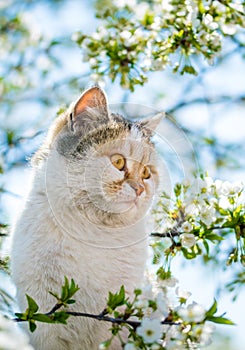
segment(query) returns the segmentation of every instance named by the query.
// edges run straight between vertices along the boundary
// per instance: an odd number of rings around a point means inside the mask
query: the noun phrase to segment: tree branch
[[[93,314],[82,312],[69,311],[63,310],[67,315],[77,317],[84,317],[94,319],[100,321],[109,322],[113,324],[126,324],[134,328],[135,329],[141,325],[141,321],[131,320],[130,319],[118,318],[107,316],[107,312],[105,308],[105,310],[99,314]],[[44,314],[46,316],[50,317],[51,320],[53,318],[52,317],[56,311],[62,307],[64,305],[61,303],[57,303],[50,311]],[[181,323],[179,322],[175,322],[169,321],[167,316],[161,323],[161,324],[166,325],[178,325]],[[18,323],[22,322],[26,322],[29,320],[27,319],[15,318],[12,320]]]
[[[122,318],[115,318],[103,315],[103,314],[96,315],[87,313],[75,312],[66,311],[67,314],[72,316],[79,317],[86,317],[95,319],[99,321],[112,322],[110,323],[117,324],[127,324],[135,328],[139,327],[141,325],[141,321],[127,320],[126,320]],[[181,323],[177,322],[171,322],[166,319],[162,321],[161,324],[168,325],[178,325]]]
[[[156,232],[152,232],[150,235],[150,236],[155,237],[159,237],[163,238],[167,237],[171,238],[179,236],[179,235],[187,233],[188,232],[176,231],[169,231],[162,233]],[[230,229],[234,229],[234,227],[226,227],[218,226],[215,226],[207,228],[207,230],[215,230]]]

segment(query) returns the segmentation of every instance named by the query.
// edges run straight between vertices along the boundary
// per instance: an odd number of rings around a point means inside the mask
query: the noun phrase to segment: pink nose
[[[144,191],[145,190],[143,184],[133,181],[130,181],[130,185],[135,191],[137,196],[140,196]]]
[[[142,184],[138,184],[137,188],[135,188],[135,191],[138,197],[139,196],[144,192],[144,186]]]

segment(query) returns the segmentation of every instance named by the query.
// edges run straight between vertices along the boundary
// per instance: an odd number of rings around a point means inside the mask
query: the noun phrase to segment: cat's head
[[[55,141],[52,146],[66,160],[67,183],[70,193],[70,199],[75,207],[89,220],[98,225],[103,225],[114,227],[131,225],[142,218],[149,208],[159,183],[158,160],[154,145],[151,140],[155,130],[162,117],[161,113],[152,118],[133,122],[109,111],[106,95],[99,87],[94,87],[84,92],[80,98],[70,109],[66,116],[66,123],[62,128],[56,125],[53,129],[52,137]]]

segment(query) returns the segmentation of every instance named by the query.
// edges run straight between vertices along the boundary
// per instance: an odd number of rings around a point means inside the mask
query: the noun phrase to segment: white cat
[[[24,311],[26,307],[26,293],[35,299],[40,307],[40,312],[47,312],[55,305],[55,300],[47,291],[59,291],[65,277],[73,278],[80,288],[75,296],[76,302],[69,310],[98,314],[105,308],[108,291],[117,292],[122,284],[130,296],[135,288],[139,287],[143,279],[145,264],[147,257],[147,234],[144,223],[144,217],[150,206],[159,181],[156,151],[150,139],[161,118],[161,114],[149,119],[133,123],[116,114],[110,113],[105,94],[99,87],[94,87],[84,92],[78,101],[70,107],[68,111],[56,119],[50,129],[45,143],[33,158],[33,170],[32,185],[23,210],[15,226],[12,253],[12,275],[17,288],[17,297],[20,309]],[[86,318],[70,317],[66,326],[57,324],[53,325],[38,323],[37,330],[31,335],[31,342],[36,350],[98,350],[99,343],[109,337],[108,329],[110,324]],[[110,349],[120,349],[119,344],[114,343]]]

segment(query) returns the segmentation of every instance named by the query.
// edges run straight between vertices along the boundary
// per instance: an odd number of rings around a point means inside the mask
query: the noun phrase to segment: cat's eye
[[[151,173],[149,167],[145,166],[142,173],[142,179],[149,179],[151,177]]]
[[[120,170],[120,171],[124,169],[125,165],[125,158],[120,154],[116,154],[112,155],[110,159],[111,159],[112,164],[119,170]]]

